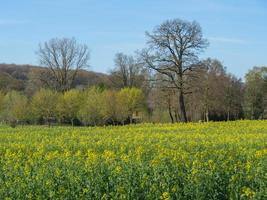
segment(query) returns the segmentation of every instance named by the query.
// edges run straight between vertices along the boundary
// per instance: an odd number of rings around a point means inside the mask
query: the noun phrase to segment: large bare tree
[[[37,53],[39,56],[40,64],[48,68],[48,69],[42,78],[46,83],[49,86],[59,91],[64,92],[70,89],[73,82],[79,70],[80,70],[88,66],[89,55],[89,51],[87,45],[83,44],[79,44],[74,38],[66,38],[58,39],[60,38],[55,38],[43,43],[39,45],[39,49]]]
[[[164,77],[161,81],[170,83],[171,87],[177,89],[179,105],[181,114],[181,121],[187,122],[187,117],[184,96],[189,93],[192,92],[190,87],[187,83],[187,81],[190,77],[195,76],[195,73],[192,73],[197,66],[198,60],[198,54],[204,50],[208,45],[208,41],[202,37],[202,31],[200,26],[196,21],[190,22],[177,19],[172,20],[168,20],[161,24],[160,26],[156,27],[152,33],[147,33],[148,40],[147,42],[149,47],[141,52],[141,56],[146,66],[153,71],[164,75]]]
[[[140,65],[133,56],[128,55],[121,53],[117,53],[115,56],[114,62],[115,64],[115,68],[111,70],[111,80],[115,86],[120,88],[129,87],[141,87],[144,77],[143,73],[142,75],[142,70]]]

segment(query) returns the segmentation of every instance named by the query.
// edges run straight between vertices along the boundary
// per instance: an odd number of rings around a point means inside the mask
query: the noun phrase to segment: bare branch
[[[89,54],[88,47],[85,45],[78,44],[74,38],[68,39],[70,38],[57,39],[59,38],[54,38],[49,41],[44,43],[43,45],[39,44],[39,50],[37,53],[39,57],[40,64],[48,68],[50,75],[54,80],[50,86],[51,87],[55,88],[60,91],[64,92],[70,88],[77,75],[78,71],[88,66]],[[47,83],[51,81],[49,81],[43,81]],[[43,80],[47,77],[42,77]]]

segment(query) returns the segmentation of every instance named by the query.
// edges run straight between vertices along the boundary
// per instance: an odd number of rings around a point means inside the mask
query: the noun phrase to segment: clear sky
[[[195,20],[199,22],[202,27],[204,36],[210,41],[210,47],[200,56],[203,58],[209,57],[216,58],[222,61],[229,71],[239,77],[243,77],[247,70],[255,66],[260,66],[267,65],[267,0],[0,0],[1,9],[0,16],[0,63],[34,64],[38,64],[38,60],[35,53],[38,48],[38,43],[48,40],[54,37],[74,37],[80,42],[85,43],[89,46],[91,54],[90,64],[92,70],[100,72],[108,72],[114,65],[113,61],[115,53],[120,52],[131,54],[136,50],[144,47],[146,42],[145,31],[151,31],[154,26],[158,25],[167,19],[178,18],[186,20]]]

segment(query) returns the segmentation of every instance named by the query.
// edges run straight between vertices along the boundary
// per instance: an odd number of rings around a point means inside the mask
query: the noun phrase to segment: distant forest
[[[115,55],[114,60],[114,67],[108,74],[92,72],[88,66],[89,54],[87,45],[78,43],[75,38],[55,38],[40,45],[37,55],[40,61],[40,66],[5,64],[0,64],[0,121],[14,126],[18,124],[49,124],[53,123],[79,125],[95,125],[122,124],[142,122],[163,122],[216,121],[246,119],[265,119],[267,104],[267,67],[254,67],[248,71],[243,81],[227,71],[226,67],[216,58],[199,59],[198,55],[206,49],[209,43],[203,36],[200,25],[196,22],[190,22],[177,19],[164,21],[152,31],[147,33],[147,48],[137,51],[135,55],[127,55],[122,52]]]

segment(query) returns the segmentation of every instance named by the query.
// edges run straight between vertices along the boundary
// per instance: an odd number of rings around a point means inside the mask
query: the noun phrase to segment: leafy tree
[[[57,111],[57,105],[59,98],[59,96],[57,92],[47,89],[41,89],[41,90],[35,93],[32,99],[32,110],[35,117],[36,118],[42,119],[50,126],[52,120],[55,119],[56,119],[57,114],[56,109]]]
[[[124,113],[127,114],[131,124],[133,122],[133,118],[132,118],[135,111],[141,111],[144,105],[144,96],[142,92],[142,90],[135,88],[124,88],[119,91],[118,96],[120,103],[120,105],[125,107],[125,109],[124,110],[128,113]]]
[[[104,103],[103,107],[104,111],[104,118],[105,122],[110,123],[110,122],[114,125],[118,123],[123,124],[126,119],[127,119],[128,115],[127,109],[122,100],[120,99],[117,91],[109,90],[105,90],[103,96],[104,94]]]
[[[60,118],[66,118],[70,120],[73,127],[74,123],[74,120],[77,118],[78,114],[81,104],[81,94],[79,90],[72,89],[64,93],[59,100],[57,107],[57,109],[59,112]]]
[[[7,93],[2,100],[2,110],[1,115],[2,119],[13,126],[20,122],[24,122],[25,123],[29,118],[29,114],[28,101],[27,97],[23,95],[18,92],[14,91],[11,91]]]
[[[103,92],[100,88],[94,87],[92,87],[85,91],[82,96],[82,101],[80,109],[78,114],[78,118],[86,125],[94,125],[94,126],[103,124],[104,120],[104,112],[103,107],[104,103]]]

